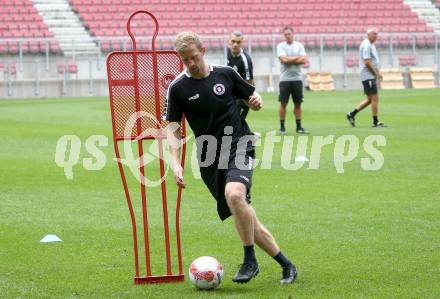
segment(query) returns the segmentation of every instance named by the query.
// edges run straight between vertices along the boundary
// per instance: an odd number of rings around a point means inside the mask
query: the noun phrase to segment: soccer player
[[[346,115],[347,119],[352,126],[355,127],[355,115],[366,107],[371,104],[373,119],[373,127],[377,128],[386,127],[378,118],[378,100],[379,102],[378,93],[377,82],[380,78],[379,66],[380,64],[378,53],[374,44],[378,37],[378,32],[376,28],[367,29],[367,37],[362,42],[359,49],[359,59],[360,75],[364,90],[364,92],[367,98],[359,103],[353,110]]]
[[[240,31],[233,31],[230,35],[228,44],[227,55],[227,65],[231,67],[240,74],[241,77],[248,83],[254,86],[253,73],[253,65],[251,57],[242,48],[243,36]],[[238,100],[237,102],[239,109],[240,115],[245,119],[249,111],[249,106],[245,102],[245,100]]]
[[[167,100],[166,119],[170,122],[167,133],[170,144],[171,163],[174,177],[178,185],[184,187],[183,172],[179,157],[181,143],[180,122],[184,114],[196,137],[199,164],[202,179],[217,202],[217,211],[222,221],[232,215],[234,220],[234,224],[244,248],[244,260],[238,271],[233,278],[234,283],[247,283],[258,274],[259,268],[254,250],[254,242],[276,260],[282,266],[282,284],[292,283],[298,274],[292,262],[282,253],[272,235],[259,221],[254,210],[250,205],[250,193],[252,178],[252,164],[254,157],[254,147],[251,141],[254,137],[245,121],[239,114],[235,98],[247,99],[247,103],[251,109],[258,110],[262,108],[263,103],[259,94],[255,92],[254,87],[246,82],[231,68],[227,66],[208,65],[204,58],[205,50],[198,35],[192,32],[183,32],[176,35],[175,47],[186,68],[169,86]],[[200,137],[215,137],[217,145],[210,149],[209,143],[198,141]],[[212,158],[213,163],[205,163]]]
[[[300,66],[308,63],[308,61],[304,47],[301,43],[294,41],[293,28],[289,26],[283,27],[283,33],[285,41],[277,45],[277,54],[281,64],[279,88],[279,99],[280,105],[279,109],[280,129],[280,134],[286,134],[285,123],[286,109],[290,94],[294,103],[294,115],[296,119],[296,132],[299,134],[307,134],[308,132],[301,126],[301,116],[302,114],[301,105],[303,101],[303,89],[302,74]]]

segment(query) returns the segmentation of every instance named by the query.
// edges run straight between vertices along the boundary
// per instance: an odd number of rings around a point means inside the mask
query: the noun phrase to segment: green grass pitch
[[[371,113],[368,108],[357,116],[357,128],[351,128],[345,118],[345,113],[354,107],[363,97],[360,91],[305,94],[303,126],[311,132],[309,144],[313,136],[354,135],[362,142],[368,135],[379,134],[385,136],[387,144],[379,149],[384,155],[384,165],[379,171],[366,171],[361,169],[361,158],[368,157],[362,148],[354,160],[345,164],[343,174],[337,173],[333,164],[334,144],[323,148],[319,170],[309,170],[306,165],[298,171],[287,171],[280,166],[281,143],[275,144],[272,169],[257,168],[254,173],[252,194],[254,206],[260,219],[273,233],[282,249],[298,265],[299,277],[294,285],[281,286],[277,283],[281,274],[278,264],[257,248],[261,272],[249,285],[234,285],[231,280],[242,258],[242,249],[231,219],[222,224],[216,215],[215,204],[201,180],[195,180],[187,167],[186,178],[188,186],[183,195],[181,217],[183,260],[185,275],[191,261],[201,255],[212,255],[221,261],[225,268],[225,279],[220,288],[211,292],[196,291],[186,276],[185,283],[135,286],[131,228],[128,211],[113,151],[108,98],[59,99],[0,101],[0,298],[440,298],[440,89],[424,90],[381,91],[380,96],[380,119],[390,126],[379,130],[371,128]],[[56,165],[54,158],[57,139],[66,134],[78,135],[82,143],[79,163],[73,167],[74,180],[67,180],[62,169]],[[275,94],[264,94],[265,106],[260,112],[250,112],[248,121],[252,129],[263,134],[278,128],[277,101]],[[152,233],[153,271],[164,271],[163,242],[160,233],[160,207],[156,189],[151,190]],[[84,170],[82,160],[91,157],[83,145],[90,135],[106,135],[110,145],[101,148],[107,159],[105,167],[98,171]],[[57,234],[64,242],[43,244],[38,241],[46,234]],[[289,136],[295,136],[291,102],[286,122]],[[176,193],[169,176],[170,198]],[[132,177],[130,184],[137,195],[138,187]],[[256,152],[261,156],[262,146]]]

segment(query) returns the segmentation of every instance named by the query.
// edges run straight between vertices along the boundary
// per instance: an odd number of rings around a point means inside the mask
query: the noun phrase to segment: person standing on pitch
[[[239,283],[247,283],[260,272],[254,250],[254,242],[276,260],[282,266],[282,284],[293,283],[297,275],[296,267],[280,250],[271,233],[262,225],[250,204],[250,193],[252,178],[252,167],[255,151],[253,143],[254,138],[246,122],[239,114],[235,98],[247,99],[247,103],[252,110],[260,110],[263,104],[262,99],[253,86],[244,81],[231,67],[208,65],[204,58],[205,50],[198,35],[193,32],[183,32],[176,35],[175,47],[186,68],[170,85],[168,91],[165,117],[170,123],[167,130],[170,147],[171,165],[174,177],[178,185],[185,187],[180,158],[181,135],[180,122],[184,114],[196,137],[199,167],[203,181],[217,202],[217,211],[221,220],[233,216],[235,226],[244,248],[244,261],[232,281]],[[204,137],[210,137],[211,141],[207,143],[200,141]],[[205,163],[209,159],[213,163]],[[208,146],[214,143],[214,147]]]
[[[251,57],[242,48],[243,36],[241,32],[237,31],[233,31],[230,35],[228,44],[227,55],[227,65],[231,67],[238,72],[241,77],[248,83],[254,86],[253,73],[253,65]],[[243,99],[237,99],[238,108],[241,116],[245,119],[249,111],[249,107]]]
[[[285,123],[286,109],[290,95],[291,95],[294,103],[294,115],[296,119],[296,132],[299,134],[307,134],[308,132],[301,126],[301,116],[302,114],[301,105],[303,101],[303,91],[302,72],[300,66],[308,63],[308,61],[304,47],[301,43],[294,41],[293,28],[289,26],[283,27],[283,33],[285,41],[277,45],[277,54],[281,64],[279,88],[279,99],[280,105],[279,109],[280,129],[280,134],[286,134]]]
[[[352,126],[355,127],[355,115],[366,107],[371,104],[373,119],[373,127],[378,128],[387,126],[378,120],[378,86],[377,82],[380,78],[379,66],[380,64],[378,53],[374,44],[378,37],[378,32],[376,28],[372,28],[367,30],[367,38],[364,39],[359,48],[359,59],[360,75],[363,86],[364,92],[367,98],[359,103],[353,110],[346,115],[347,119]]]

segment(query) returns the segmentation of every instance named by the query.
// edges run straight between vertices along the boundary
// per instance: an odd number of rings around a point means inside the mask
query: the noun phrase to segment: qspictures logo
[[[341,174],[345,173],[345,166],[357,164],[359,168],[365,171],[379,171],[385,163],[385,158],[381,150],[387,143],[384,135],[370,135],[364,138],[360,138],[354,135],[300,136],[279,136],[276,131],[269,131],[260,136],[254,135],[246,135],[241,137],[233,148],[237,152],[245,152],[247,147],[251,144],[261,153],[252,162],[252,168],[269,169],[280,167],[288,172],[303,169],[314,171],[319,171],[323,161],[332,163],[336,173]],[[59,138],[55,150],[55,163],[64,170],[65,177],[70,180],[74,179],[74,168],[81,164],[85,170],[96,171],[103,169],[109,160],[113,163],[117,162],[116,158],[108,159],[103,149],[109,146],[109,138],[104,135],[91,135],[83,142],[77,135],[64,135]],[[231,148],[233,131],[233,127],[225,127],[221,139],[211,135],[203,135],[196,138],[192,134],[180,141],[180,144],[186,143],[188,148],[192,148],[186,172],[190,171],[196,179],[200,178],[199,167],[207,167],[218,161],[228,161],[231,154]],[[157,129],[148,129],[139,136],[136,140],[123,142],[122,153],[120,162],[129,169],[133,176],[140,181],[140,173],[139,169],[141,165],[145,167],[160,160],[158,140],[153,140],[146,146],[142,157],[137,156],[137,141],[141,140],[146,136],[154,136],[158,134]],[[170,154],[168,148],[168,143],[165,139],[162,145],[163,149],[163,159],[165,167],[165,175],[158,179],[144,177],[147,186],[158,186],[165,178],[170,168]],[[154,116],[142,111],[138,116],[135,112],[129,119],[125,128],[125,135],[129,137],[139,117],[147,117],[155,120]],[[236,155],[235,163],[238,168],[248,169],[250,164],[245,162],[241,155]],[[323,148],[332,153],[332,158],[323,158]],[[162,132],[180,130],[178,126],[173,127],[169,125]],[[86,156],[80,161],[81,151],[86,152]],[[225,167],[225,163],[217,163],[219,168]]]

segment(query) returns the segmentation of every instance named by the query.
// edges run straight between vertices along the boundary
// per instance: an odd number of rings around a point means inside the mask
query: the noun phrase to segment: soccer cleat
[[[285,135],[286,133],[286,132],[285,128],[281,128],[279,131],[279,132],[281,135]]]
[[[301,127],[296,129],[296,133],[301,134],[308,134],[310,133],[303,128]]]
[[[298,274],[297,270],[294,264],[291,264],[291,265],[285,268],[283,268],[282,277],[282,278],[280,281],[281,284],[289,284],[294,282]]]
[[[244,263],[240,265],[240,268],[233,278],[232,281],[238,283],[247,283],[254,277],[259,273],[259,268],[257,263]]]
[[[355,128],[355,120],[354,116],[351,115],[351,113],[347,113],[346,115],[347,119],[353,128],[354,126]]]
[[[375,124],[374,123],[372,127],[375,128],[384,128],[388,127],[384,124],[385,123],[379,122]]]

